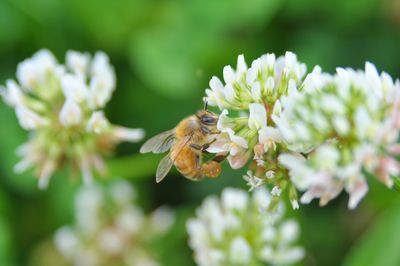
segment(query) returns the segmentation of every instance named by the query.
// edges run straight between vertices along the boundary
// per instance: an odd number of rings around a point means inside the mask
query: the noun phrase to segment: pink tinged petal
[[[348,204],[348,208],[351,209],[355,209],[360,201],[366,194],[368,191],[368,186],[365,180],[363,179],[359,179],[357,182],[349,192],[350,196],[350,198]]]
[[[267,113],[265,107],[261,104],[255,103],[253,103],[249,105],[249,118],[248,122],[249,128],[254,130],[258,130],[264,127],[266,127],[267,123]]]
[[[233,156],[228,156],[228,161],[232,169],[238,169],[242,168],[246,164],[250,157],[250,153],[248,152],[240,152],[242,153],[238,153]]]
[[[82,118],[82,111],[79,105],[72,99],[67,98],[60,112],[59,116],[59,120],[61,124],[67,127],[68,126],[76,125],[80,123]]]
[[[207,151],[211,153],[222,153],[227,152],[230,150],[230,146],[229,142],[230,142],[228,139],[220,137],[221,138],[217,138],[217,140],[211,144]]]
[[[389,157],[385,157],[380,160],[380,164],[376,172],[377,178],[389,188],[393,187],[394,183],[393,179],[391,178],[392,174],[394,176],[398,176],[400,173],[400,165],[396,159]]]
[[[259,143],[266,145],[270,148],[274,141],[278,143],[283,141],[283,138],[279,130],[275,128],[271,127],[264,127],[259,130]]]
[[[246,149],[248,148],[248,145],[247,140],[242,137],[235,135],[233,130],[232,129],[228,129],[227,132],[231,140],[235,145],[243,148]]]
[[[398,143],[396,143],[391,145],[387,148],[388,152],[389,152],[394,155],[400,155],[400,144]]]
[[[261,158],[264,153],[265,153],[264,147],[265,146],[261,144],[257,144],[257,146],[256,144],[253,150],[255,155],[254,158]]]
[[[308,204],[315,198],[317,198],[321,196],[321,189],[316,187],[312,187],[306,191],[302,196],[300,200],[301,203],[304,204]]]

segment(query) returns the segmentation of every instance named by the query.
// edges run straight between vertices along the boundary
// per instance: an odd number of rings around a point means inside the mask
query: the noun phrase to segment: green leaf
[[[400,265],[400,238],[398,232],[400,221],[400,197],[397,197],[390,206],[390,207],[383,212],[372,226],[358,242],[356,242],[353,248],[349,253],[344,262],[343,266],[362,266],[366,265],[371,266],[395,266]]]

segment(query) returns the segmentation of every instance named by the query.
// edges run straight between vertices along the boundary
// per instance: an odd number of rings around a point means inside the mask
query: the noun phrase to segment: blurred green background
[[[195,0],[128,0],[110,1],[102,0],[68,1],[46,0],[0,0],[0,83],[15,76],[16,64],[30,56],[40,48],[49,48],[62,63],[67,49],[93,52],[103,49],[109,56],[117,72],[118,87],[105,112],[112,122],[126,126],[145,128],[148,137],[173,127],[184,117],[202,107],[202,97],[212,75],[221,76],[224,64],[236,64],[236,56],[242,52],[249,62],[264,53],[271,52],[281,55],[287,50],[293,51],[310,69],[317,63],[325,70],[331,72],[338,66],[362,67],[367,59],[395,77],[400,77],[400,1],[396,0],[217,0],[213,1]],[[59,226],[72,223],[73,196],[81,182],[76,180],[68,180],[66,173],[59,173],[53,178],[47,191],[38,191],[31,172],[16,176],[12,170],[17,160],[14,149],[26,139],[26,133],[20,129],[12,110],[0,103],[0,265],[44,265],[41,259],[45,244]],[[400,265],[400,240],[398,233],[400,222],[400,197],[396,192],[387,190],[378,182],[372,181],[369,194],[356,211],[348,211],[346,207],[347,198],[344,194],[324,208],[318,208],[316,202],[292,214],[299,217],[302,228],[302,241],[308,253],[303,265]],[[161,184],[155,185],[154,174],[160,156],[136,155],[141,144],[122,144],[117,150],[117,158],[110,161],[112,175],[130,179],[139,190],[141,207],[149,211],[165,203],[175,208],[179,218],[173,230],[162,243],[155,247],[164,265],[185,266],[193,265],[184,227],[185,220],[206,195],[219,192],[227,185],[246,188],[240,171],[232,172],[225,166],[223,175],[218,179],[195,183],[186,180],[174,172]]]

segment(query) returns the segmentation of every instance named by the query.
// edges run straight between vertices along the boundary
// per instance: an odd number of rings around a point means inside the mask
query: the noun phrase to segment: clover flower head
[[[165,207],[161,207],[148,216],[134,203],[136,193],[132,186],[126,181],[116,181],[106,188],[97,184],[81,189],[77,195],[75,205],[75,224],[71,226],[64,226],[57,230],[54,239],[57,248],[67,261],[74,265],[97,266],[105,265],[154,266],[160,265],[148,248],[149,240],[162,236],[173,224],[174,217],[171,211]]]
[[[301,198],[301,202],[308,203],[314,198],[320,198],[320,204],[324,205],[344,190],[350,194],[349,208],[355,208],[368,191],[365,172],[373,174],[388,187],[392,187],[395,183],[392,177],[400,175],[400,165],[396,158],[399,154],[397,141],[400,127],[400,81],[395,81],[386,73],[379,74],[374,65],[366,63],[365,70],[337,69],[337,73],[317,89],[304,87],[304,92],[293,97],[285,97],[285,108],[276,123],[286,142],[296,144],[305,147],[311,151],[305,158],[297,154],[291,153],[284,154],[279,157],[279,162],[290,170],[291,179],[300,190],[306,191]]]
[[[229,66],[223,67],[223,82],[215,76],[210,80],[210,88],[206,90],[205,100],[212,106],[216,106],[221,110],[217,127],[221,133],[207,151],[213,153],[226,154],[228,162],[233,169],[237,169],[246,165],[251,159],[255,166],[251,169],[256,175],[247,174],[244,178],[252,189],[263,184],[271,183],[272,187],[277,186],[284,190],[291,185],[284,180],[285,173],[279,168],[277,158],[281,151],[287,149],[287,145],[280,130],[276,125],[275,121],[279,119],[285,107],[285,103],[282,99],[298,94],[304,83],[316,86],[323,82],[320,68],[315,68],[313,72],[306,76],[306,66],[298,61],[295,54],[288,52],[283,56],[277,57],[273,54],[266,54],[254,60],[249,68],[245,62],[243,55],[239,55],[236,70]],[[296,193],[291,193],[291,200],[297,200]]]
[[[130,129],[113,125],[106,118],[102,110],[111,97],[116,85],[115,73],[106,54],[98,51],[92,58],[89,54],[69,50],[66,55],[66,63],[61,65],[50,51],[43,49],[19,64],[17,68],[17,82],[13,80],[7,80],[4,88],[0,88],[0,93],[7,104],[14,108],[20,125],[30,133],[28,141],[19,148],[18,153],[23,159],[15,166],[15,171],[20,172],[35,166],[39,180],[39,187],[46,188],[53,172],[67,162],[74,168],[80,169],[85,182],[90,183],[92,179],[92,170],[94,169],[101,173],[105,172],[102,155],[109,153],[116,144],[122,141],[139,141],[145,133],[140,129]]]
[[[269,207],[274,198],[262,187],[254,190],[251,198],[246,192],[239,189],[229,188],[224,189],[220,198],[212,196],[206,198],[201,206],[197,209],[196,217],[189,220],[187,224],[187,229],[189,233],[189,243],[194,252],[195,261],[199,266],[238,265],[262,265],[266,263],[274,265],[287,265],[300,261],[304,255],[304,248],[295,245],[299,232],[299,225],[293,220],[283,220],[284,208],[280,202],[273,211]]]

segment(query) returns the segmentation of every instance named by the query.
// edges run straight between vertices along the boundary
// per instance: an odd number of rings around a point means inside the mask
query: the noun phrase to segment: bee
[[[145,153],[149,152],[158,153],[169,152],[159,163],[156,174],[156,182],[158,183],[162,181],[174,165],[179,172],[188,179],[196,181],[206,177],[217,177],[221,171],[221,167],[220,163],[224,158],[220,155],[215,156],[213,159],[203,163],[203,154],[216,139],[211,136],[219,133],[217,129],[218,116],[214,113],[207,110],[207,103],[204,110],[200,110],[196,114],[183,119],[175,128],[161,133],[147,140],[140,149],[140,153]]]

